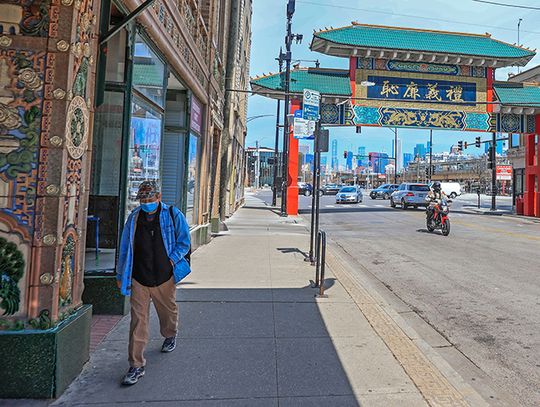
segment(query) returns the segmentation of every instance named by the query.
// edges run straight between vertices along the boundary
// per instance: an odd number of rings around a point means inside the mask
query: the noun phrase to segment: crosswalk
[[[357,204],[331,204],[321,205],[321,208],[335,209],[344,208],[385,208],[389,209],[390,207],[391,206],[380,204],[372,205],[368,205],[361,203]],[[312,205],[308,205],[308,208],[312,208]]]

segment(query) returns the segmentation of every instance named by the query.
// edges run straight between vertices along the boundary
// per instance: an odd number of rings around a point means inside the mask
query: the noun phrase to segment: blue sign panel
[[[476,101],[476,83],[430,79],[423,79],[398,77],[368,76],[368,81],[376,84],[367,88],[367,95],[370,99],[402,101],[407,102],[412,101],[439,104],[466,105],[474,105]]]
[[[319,118],[320,97],[320,93],[317,91],[306,89],[304,89],[303,94],[303,118],[309,120],[318,120]]]

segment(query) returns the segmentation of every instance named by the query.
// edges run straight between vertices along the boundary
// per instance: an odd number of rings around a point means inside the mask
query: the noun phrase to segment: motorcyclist
[[[436,181],[431,185],[431,189],[426,198],[426,201],[433,202],[440,204],[448,200],[447,195],[443,192],[441,186],[441,182]],[[433,206],[429,205],[427,207],[427,213],[430,218],[433,216],[434,210]]]

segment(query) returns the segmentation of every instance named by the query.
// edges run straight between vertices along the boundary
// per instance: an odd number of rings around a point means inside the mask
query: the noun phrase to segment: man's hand
[[[116,281],[118,289],[121,289],[122,285],[122,284],[121,280],[119,280],[117,279]]]

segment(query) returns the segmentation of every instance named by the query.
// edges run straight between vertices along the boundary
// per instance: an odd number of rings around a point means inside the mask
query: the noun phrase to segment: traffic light
[[[480,148],[481,144],[481,137],[476,137],[475,142],[475,146],[478,148]]]
[[[488,151],[488,169],[493,169],[495,164],[495,159],[494,155],[495,149],[494,150],[493,146],[489,146]]]
[[[463,149],[463,141],[458,141],[458,151],[462,151]]]
[[[464,149],[467,149],[468,147],[468,143],[466,140],[464,143]]]
[[[370,161],[371,163],[372,159],[372,155],[370,152],[368,155],[368,161]]]
[[[346,151],[344,151],[343,157],[346,159],[348,156],[348,152]]]

